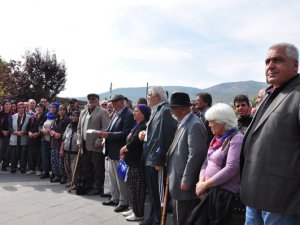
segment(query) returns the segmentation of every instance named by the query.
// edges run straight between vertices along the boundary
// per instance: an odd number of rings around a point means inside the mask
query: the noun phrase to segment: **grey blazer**
[[[255,127],[253,125],[255,116],[245,135],[241,157],[241,161],[244,162],[241,183],[241,198],[244,203],[249,206],[258,209],[275,213],[300,216],[300,78],[298,77],[289,82],[268,107]],[[253,130],[252,134],[250,130]]]
[[[10,145],[15,146],[17,145],[17,135],[14,135],[13,132],[18,130],[17,122],[18,118],[18,113],[17,113],[12,116],[11,125],[10,131],[11,131],[10,141]],[[26,116],[22,127],[22,131],[27,131],[27,127],[30,117],[27,113],[23,114]],[[24,146],[28,145],[28,133],[27,133],[21,136],[21,145]]]
[[[92,112],[88,121],[87,129],[104,130],[108,127],[109,121],[109,115],[107,111],[108,110],[103,109],[98,106],[92,111]],[[101,138],[97,137],[97,135],[89,133],[87,133],[86,136],[86,149],[89,151],[94,151],[98,152],[102,151],[102,147],[96,148],[93,146],[96,144],[101,144],[102,142]],[[81,111],[78,124],[77,133],[77,144],[82,144],[83,142],[83,128],[86,117],[89,114],[88,109],[84,109],[86,110]]]
[[[188,118],[184,124],[180,127],[176,133],[173,141],[169,149],[167,156],[167,170],[169,178],[169,187],[170,193],[173,199],[178,200],[188,200],[197,199],[195,192],[195,187],[199,177],[200,170],[205,159],[207,154],[207,135],[206,128],[200,120],[196,115],[192,113]],[[182,191],[180,188],[181,184],[185,184],[189,185],[191,189],[188,191]]]

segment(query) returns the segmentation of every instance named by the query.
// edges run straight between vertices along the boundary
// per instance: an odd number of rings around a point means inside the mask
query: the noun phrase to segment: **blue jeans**
[[[246,218],[245,225],[300,225],[300,217],[298,216],[291,216],[273,213],[259,210],[246,206]]]

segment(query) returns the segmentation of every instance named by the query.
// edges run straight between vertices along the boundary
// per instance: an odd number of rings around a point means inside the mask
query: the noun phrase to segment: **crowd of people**
[[[99,95],[92,93],[87,95],[88,103],[84,109],[80,110],[76,99],[70,99],[68,106],[57,102],[48,103],[44,97],[37,105],[35,99],[30,99],[26,102],[17,102],[6,99],[2,103],[2,109],[0,113],[0,151],[2,171],[19,172],[29,175],[34,174],[52,182],[59,182],[71,190],[76,190],[78,194],[97,195],[110,198],[102,205],[113,206],[116,213],[122,212],[127,221],[140,221],[140,224],[151,225],[164,224],[168,207],[172,208],[174,224],[179,225],[239,224],[252,225],[293,225],[300,224],[300,161],[300,111],[299,107],[300,79],[298,73],[298,50],[293,44],[281,43],[269,47],[265,63],[265,75],[270,87],[258,91],[255,108],[246,95],[236,95],[231,104],[221,103],[213,104],[213,97],[208,93],[199,93],[192,101],[187,93],[179,92],[172,93],[169,99],[167,92],[160,86],[150,87],[146,98],[139,98],[135,105],[122,94],[113,95],[108,101],[99,99]],[[149,197],[150,211],[144,216],[146,193]],[[105,172],[109,174],[109,190],[104,190]],[[125,162],[127,168],[125,176],[120,175],[120,165]]]

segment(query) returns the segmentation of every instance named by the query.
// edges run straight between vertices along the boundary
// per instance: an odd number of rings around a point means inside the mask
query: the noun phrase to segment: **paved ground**
[[[50,183],[49,180],[42,180],[38,177],[34,175],[14,174],[0,171],[0,224],[11,225],[64,225],[68,224],[77,225],[113,225],[132,224],[136,225],[138,223],[132,222],[127,222],[120,213],[115,213],[112,207],[103,206],[101,203],[107,200],[106,198],[101,198],[98,196],[77,196],[74,192],[69,194],[63,184],[55,183]],[[168,225],[171,225],[171,218],[168,218]]]

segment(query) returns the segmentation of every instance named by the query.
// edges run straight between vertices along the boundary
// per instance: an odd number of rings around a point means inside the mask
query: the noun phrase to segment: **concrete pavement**
[[[27,175],[18,173],[14,174],[10,174],[10,172],[4,172],[0,171],[0,224],[11,225],[65,225],[69,224],[76,225],[122,225],[139,224],[135,222],[127,222],[124,218],[121,213],[116,213],[113,211],[114,207],[103,206],[102,202],[107,200],[107,198],[101,198],[98,196],[78,196],[74,193],[68,193],[67,189],[62,185],[58,183],[50,183],[48,179],[42,180],[38,177],[34,175]],[[168,218],[168,225],[172,225],[171,218]]]

